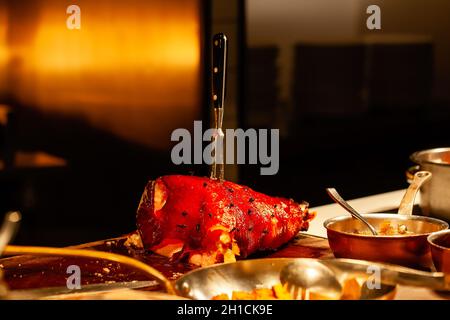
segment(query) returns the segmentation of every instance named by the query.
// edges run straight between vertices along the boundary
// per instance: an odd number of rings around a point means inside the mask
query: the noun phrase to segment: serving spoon
[[[357,219],[366,225],[373,235],[378,235],[378,234],[375,228],[359,213],[347,202],[341,197],[335,188],[327,188],[326,190],[328,194],[334,201],[340,205],[351,214],[353,218]]]
[[[289,264],[283,268],[280,274],[280,280],[282,284],[287,285],[287,290],[295,300],[310,300],[310,292],[320,292],[321,295],[325,295],[333,299],[338,300],[341,298],[343,289],[342,286],[331,269],[318,261],[313,259],[299,259],[298,261]]]
[[[2,256],[2,254],[8,244],[13,238],[18,230],[19,224],[21,220],[21,216],[20,212],[16,211],[11,211],[6,214],[4,220],[0,230],[0,256]]]
[[[409,286],[417,286],[437,290],[449,290],[450,286],[450,278],[446,277],[444,273],[440,272],[426,272],[399,266],[380,263],[376,263],[362,260],[344,259],[327,259],[318,261],[313,259],[303,258],[289,264],[282,269],[280,275],[281,283],[287,286],[287,290],[297,298],[308,299],[303,292],[319,292],[327,297],[339,299],[343,293],[343,288],[338,279],[344,278],[348,275],[360,275],[368,278],[373,277],[374,281],[379,280],[378,286],[374,286],[372,289],[367,285],[368,281],[363,284],[362,291],[365,297],[373,294],[373,290],[382,290],[388,285],[394,286],[398,284]],[[377,273],[378,279],[375,278]]]
[[[21,219],[21,214],[17,211],[13,211],[7,213],[4,218],[4,221],[0,229],[0,258],[3,252],[16,233]],[[3,274],[0,268],[0,300],[8,294],[8,289],[6,285],[3,280]]]

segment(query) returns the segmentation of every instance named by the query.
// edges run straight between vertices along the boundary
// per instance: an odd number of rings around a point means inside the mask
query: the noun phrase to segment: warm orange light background
[[[193,119],[200,116],[200,9],[199,0],[133,0],[129,1],[99,0],[92,1],[26,0],[28,1],[9,1],[9,21],[8,28],[9,50],[9,73],[8,90],[12,92],[15,99],[24,105],[37,108],[45,112],[60,113],[85,119],[92,126],[115,134],[123,138],[155,148],[166,148],[170,142],[170,132],[177,127],[191,127]],[[67,14],[66,9],[71,3],[81,7],[81,30],[69,30],[66,25]]]

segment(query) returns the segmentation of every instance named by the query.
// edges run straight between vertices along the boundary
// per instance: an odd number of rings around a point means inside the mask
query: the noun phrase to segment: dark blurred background
[[[67,2],[62,0],[0,0],[0,212],[17,209],[23,213],[23,222],[16,243],[61,246],[117,236],[135,229],[135,211],[146,181],[161,175],[175,173],[204,175],[208,172],[205,166],[174,166],[170,158],[170,132],[181,127],[192,130],[194,119],[204,119],[204,126],[209,125],[210,41],[212,34],[223,31],[228,37],[230,45],[224,125],[229,128],[280,128],[280,172],[274,176],[259,176],[260,165],[226,166],[227,178],[269,194],[307,200],[314,206],[330,203],[323,188],[335,185],[348,199],[405,188],[405,170],[410,166],[409,155],[416,150],[450,145],[450,36],[450,1],[391,0],[387,1],[338,0],[203,0],[135,0],[124,2],[109,0]],[[375,3],[381,7],[381,30],[367,30],[366,7]],[[81,30],[69,30],[66,26],[68,4],[77,4],[81,9]]]
[[[265,192],[277,192],[310,201],[313,206],[330,202],[323,189],[328,186],[335,186],[349,199],[408,187],[403,174],[410,164],[409,155],[416,150],[450,145],[450,21],[447,16],[450,11],[450,2],[443,0],[422,1],[418,0],[365,1],[355,0],[326,1],[290,0],[277,1],[263,0],[248,0],[246,10],[247,50],[246,104],[246,122],[248,126],[279,127],[282,132],[280,171],[277,176],[258,176],[255,168],[242,171],[241,178],[247,183],[256,183]],[[370,16],[366,12],[368,5],[378,5],[381,10],[381,30],[367,30],[366,19]]]

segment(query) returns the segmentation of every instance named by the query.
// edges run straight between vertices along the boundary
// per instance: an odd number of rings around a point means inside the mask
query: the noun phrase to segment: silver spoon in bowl
[[[343,199],[339,194],[335,188],[327,188],[326,190],[328,194],[334,201],[340,205],[351,214],[353,218],[357,219],[366,225],[373,235],[378,235],[378,234],[375,228],[360,214]]]

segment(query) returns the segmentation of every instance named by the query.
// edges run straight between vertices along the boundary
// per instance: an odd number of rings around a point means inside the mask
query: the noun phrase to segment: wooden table
[[[117,263],[100,260],[73,257],[62,257],[18,256],[0,260],[0,266],[4,273],[4,278],[11,290],[26,289],[56,286],[66,286],[67,272],[68,265],[78,265],[81,270],[81,285],[111,282],[117,282],[139,280],[148,280],[146,276],[137,271]],[[145,252],[141,249],[130,247],[124,244],[127,237],[122,237],[85,244],[72,248],[84,248],[116,253],[135,258],[148,264],[164,274],[168,279],[175,280],[183,274],[197,267],[188,263],[170,261],[169,259],[153,253]],[[321,238],[300,234],[292,241],[275,252],[261,253],[253,256],[253,258],[270,257],[294,257],[327,258],[332,257],[327,241]],[[161,290],[156,283],[155,287],[146,289]]]

